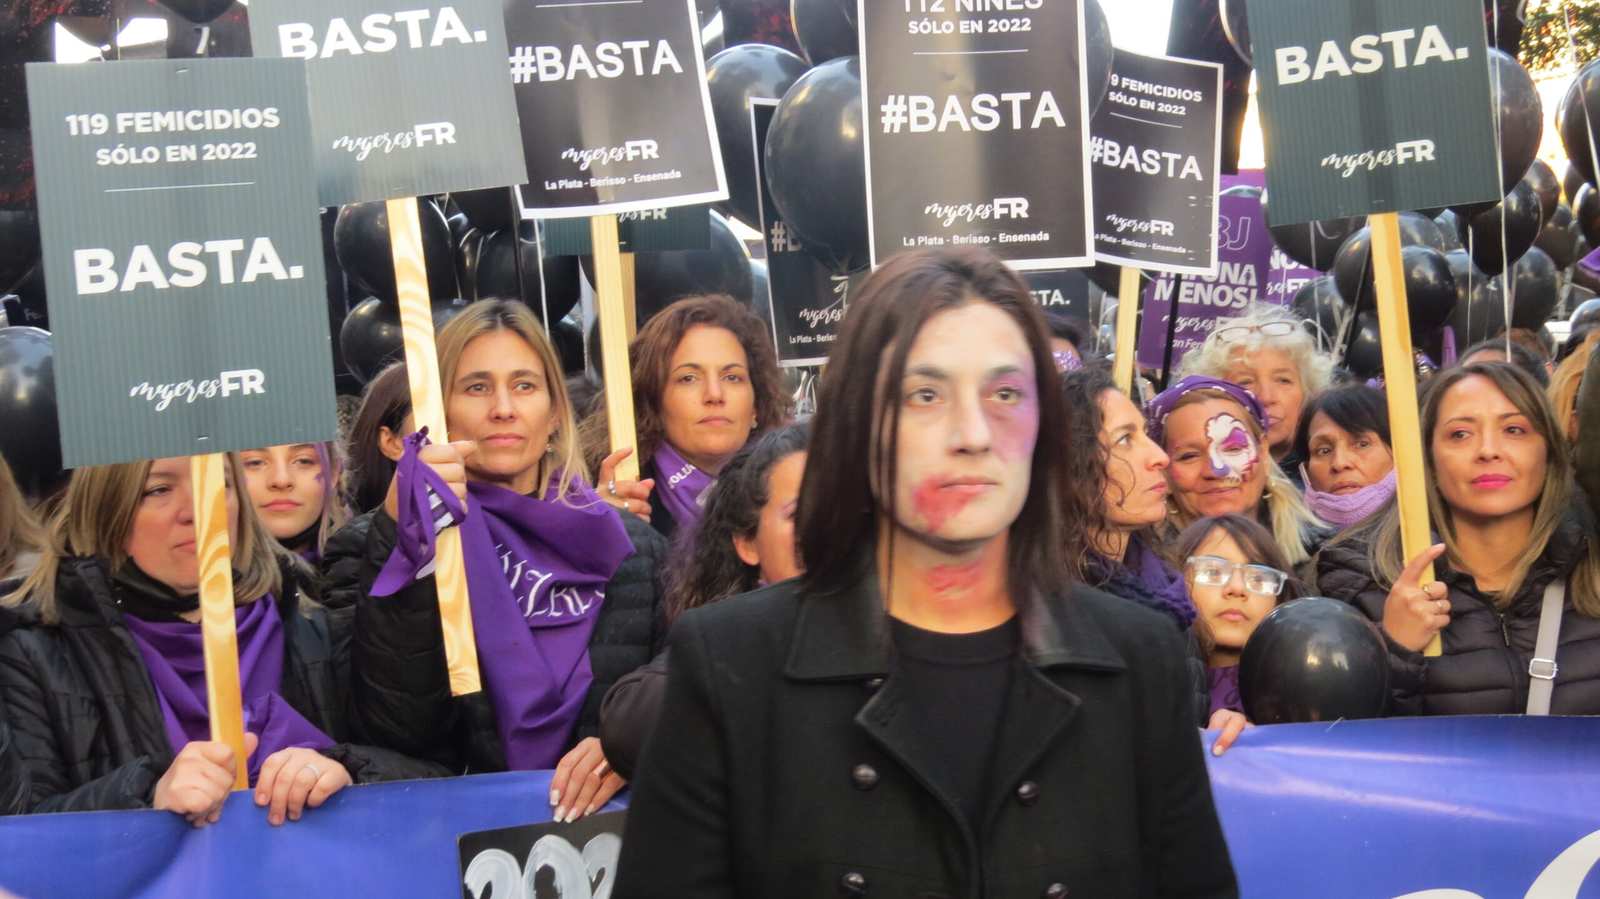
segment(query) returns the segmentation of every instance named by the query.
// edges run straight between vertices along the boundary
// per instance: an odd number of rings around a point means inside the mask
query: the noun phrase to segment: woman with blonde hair
[[[655,570],[666,545],[646,524],[601,502],[586,482],[571,406],[555,351],[529,308],[518,302],[487,300],[471,304],[437,333],[448,435],[410,434],[384,505],[351,524],[367,531],[356,560],[330,555],[323,563],[330,576],[356,581],[334,584],[335,596],[355,598],[354,655],[355,712],[372,735],[384,743],[459,771],[557,769],[551,799],[557,818],[571,820],[600,808],[623,784],[609,767],[597,738],[599,703],[613,682],[652,659],[663,643]],[[433,535],[445,525],[460,529],[483,692],[452,698],[432,567]],[[355,543],[336,539],[329,549]]]
[[[310,571],[280,550],[236,488],[244,474],[234,455],[227,455],[227,498],[247,759],[236,759],[228,744],[211,741],[198,604],[199,573],[190,462],[181,457],[74,470],[33,573],[5,600],[9,629],[0,640],[0,695],[30,782],[25,808],[33,813],[158,807],[182,815],[196,827],[217,821],[234,780],[235,764],[246,764],[257,805],[267,807],[270,824],[296,819],[350,783],[431,776],[444,771],[386,750],[343,743],[348,696],[340,621],[309,601]]]
[[[28,575],[37,559],[43,535],[39,524],[17,484],[6,461],[0,456],[0,583]]]
[[[1587,335],[1580,346],[1566,357],[1557,367],[1551,377],[1547,393],[1563,432],[1569,440],[1576,441],[1578,432],[1578,400],[1580,391],[1585,379],[1585,370],[1590,364],[1590,358],[1594,349],[1600,346],[1600,329]]]
[[[279,445],[243,451],[239,454],[250,499],[263,523],[275,539],[286,549],[314,564],[319,560],[328,539],[350,518],[339,492],[343,466],[339,444],[334,441]]]

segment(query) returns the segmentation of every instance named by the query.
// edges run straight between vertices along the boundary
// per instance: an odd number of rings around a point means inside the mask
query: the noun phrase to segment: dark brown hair
[[[346,501],[355,514],[366,513],[384,502],[396,464],[383,454],[379,441],[380,428],[386,428],[401,436],[404,420],[411,411],[411,400],[407,371],[404,363],[396,362],[385,368],[367,384],[348,436],[347,464],[343,488]]]
[[[1179,534],[1173,544],[1173,557],[1180,570],[1185,570],[1185,584],[1187,585],[1186,561],[1215,531],[1220,530],[1233,539],[1251,563],[1265,565],[1279,570],[1287,575],[1283,590],[1276,599],[1278,604],[1299,598],[1304,589],[1271,532],[1254,520],[1237,513],[1197,519]],[[1216,647],[1216,641],[1205,621],[1204,615],[1196,616],[1193,628],[1203,653],[1209,654]]]
[[[974,302],[993,304],[1017,322],[1028,344],[1037,379],[1039,426],[1032,462],[1030,488],[1008,543],[1008,575],[1011,594],[1055,596],[1079,577],[1083,528],[1081,520],[1065,521],[1059,501],[1062,448],[1066,443],[1067,422],[1044,320],[1023,280],[993,254],[980,249],[912,251],[893,257],[867,279],[851,306],[833,349],[820,388],[798,513],[797,534],[808,589],[828,593],[847,591],[869,574],[875,562],[881,516],[895,518],[893,488],[875,497],[872,484],[894,485],[897,474],[897,439],[900,403],[888,401],[903,378],[911,345],[925,324],[937,314]]]
[[[1100,441],[1105,419],[1100,402],[1107,391],[1119,391],[1111,373],[1102,365],[1092,365],[1066,374],[1061,380],[1061,394],[1065,405],[1072,413],[1062,452],[1064,471],[1061,486],[1061,500],[1070,520],[1079,520],[1086,533],[1086,542],[1115,529],[1110,523],[1105,497],[1109,468],[1112,461],[1109,449]],[[1102,556],[1098,547],[1089,544],[1090,551]]]

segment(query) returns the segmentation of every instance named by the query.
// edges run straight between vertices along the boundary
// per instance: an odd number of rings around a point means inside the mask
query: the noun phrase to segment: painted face
[[[240,457],[250,498],[257,513],[271,534],[281,542],[296,537],[314,525],[321,517],[327,492],[326,478],[318,447],[314,443],[278,446],[240,452]]]
[[[1244,417],[1248,414],[1233,399],[1208,397],[1179,408],[1168,417],[1165,430],[1166,450],[1172,460],[1168,472],[1176,502],[1191,518],[1232,513],[1253,515],[1258,507],[1265,489],[1267,470],[1261,458],[1260,446]]]
[[[154,460],[144,483],[125,548],[130,559],[145,574],[183,596],[195,594],[200,586],[190,463],[187,457]],[[226,480],[226,497],[230,539],[236,546],[238,499],[230,471]]]
[[[903,381],[891,387],[890,396],[900,404],[895,494],[896,526],[915,538],[946,544],[988,541],[1008,531],[1026,501],[1039,425],[1038,381],[1029,347],[1021,327],[1002,310],[986,302],[973,302],[932,316],[918,333],[910,349]]]
[[[454,381],[449,387],[446,414],[452,440],[477,440],[477,451],[467,458],[468,475],[473,479],[496,484],[527,494],[537,486],[539,466],[557,421],[544,364],[526,340],[512,330],[496,330],[473,339],[466,346],[457,365]]]
[[[1490,379],[1474,374],[1453,385],[1440,400],[1437,424],[1428,438],[1439,493],[1456,514],[1490,520],[1521,512],[1533,506],[1542,492],[1547,469],[1549,446],[1530,421]]]
[[[709,474],[717,474],[726,460],[746,444],[756,421],[755,395],[746,352],[736,336],[727,329],[712,325],[695,325],[687,330],[671,356],[667,383],[662,398],[663,426],[667,442],[690,462]]]
[[[770,584],[798,576],[802,570],[797,558],[794,530],[798,498],[807,454],[800,452],[785,457],[773,465],[767,476],[767,502],[762,508],[756,533],[751,537],[735,537],[735,548],[744,563],[759,567],[762,582]]]
[[[1308,458],[1305,463],[1310,484],[1315,490],[1338,495],[1349,495],[1383,479],[1394,467],[1392,451],[1375,432],[1351,434],[1320,411],[1313,416],[1308,429]]]
[[[1145,416],[1120,390],[1107,390],[1100,395],[1099,404],[1102,416],[1101,442],[1108,454],[1104,494],[1107,521],[1114,527],[1131,531],[1162,521],[1166,515],[1166,500],[1169,490],[1166,473],[1169,462],[1168,455],[1147,434]]]
[[[1241,650],[1264,616],[1278,604],[1279,595],[1266,596],[1246,588],[1247,573],[1241,568],[1235,568],[1227,582],[1220,587],[1197,583],[1193,571],[1186,565],[1186,579],[1197,611],[1210,631],[1218,649],[1223,655],[1236,654]],[[1260,561],[1249,558],[1230,535],[1219,528],[1213,530],[1196,549],[1194,555],[1218,557],[1239,566]]]
[[[1223,378],[1248,390],[1261,402],[1267,416],[1266,441],[1275,455],[1287,452],[1296,431],[1305,400],[1305,390],[1299,369],[1289,354],[1279,349],[1264,347],[1250,353],[1240,352],[1235,355],[1233,362]]]
[[[1058,337],[1050,337],[1050,344],[1053,358],[1059,372],[1073,371],[1082,368],[1082,361],[1081,356],[1076,347],[1068,340]]]

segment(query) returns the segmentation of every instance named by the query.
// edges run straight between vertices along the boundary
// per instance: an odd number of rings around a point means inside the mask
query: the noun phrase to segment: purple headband
[[[1153,397],[1145,409],[1148,431],[1153,441],[1164,445],[1164,429],[1166,421],[1182,397],[1190,393],[1201,390],[1210,390],[1222,393],[1235,400],[1252,416],[1262,431],[1266,430],[1266,416],[1260,403],[1253,394],[1244,388],[1225,380],[1199,375],[1190,375]]]

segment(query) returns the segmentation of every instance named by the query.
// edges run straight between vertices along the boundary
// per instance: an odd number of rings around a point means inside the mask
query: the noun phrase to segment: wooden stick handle
[[[626,326],[625,332],[627,340],[631,343],[637,332],[636,270],[634,253],[629,252],[619,253],[619,269],[624,299],[625,320]]]
[[[190,464],[200,582],[201,629],[205,667],[207,699],[211,740],[229,744],[236,759],[234,790],[248,789],[248,760],[245,754],[232,567],[228,527],[224,455],[213,453],[190,457]]]
[[[449,440],[444,408],[418,209],[415,197],[387,200],[389,228],[414,421],[418,429],[426,427],[434,442],[443,443]],[[464,695],[482,691],[459,530],[452,526],[439,533],[435,549],[435,580],[452,695]]]
[[[1395,464],[1403,555],[1406,563],[1432,545],[1426,490],[1426,479],[1412,344],[1397,213],[1383,213],[1370,216],[1372,259],[1381,337],[1385,390],[1387,396]],[[1439,656],[1442,650],[1437,634],[1425,650],[1425,656]],[[1423,573],[1419,581],[1424,585],[1435,579],[1431,564]]]
[[[1122,267],[1120,272],[1119,299],[1116,333],[1114,379],[1120,389],[1131,396],[1136,364],[1135,332],[1140,303],[1141,272],[1135,267]],[[1171,314],[1176,315],[1175,307]]]
[[[596,281],[595,285],[602,351],[608,426],[613,451],[626,447],[637,447],[627,329],[632,312],[624,282],[616,216],[611,214],[591,217],[591,236]],[[640,461],[636,452],[622,461],[615,470],[617,480],[638,480]]]

